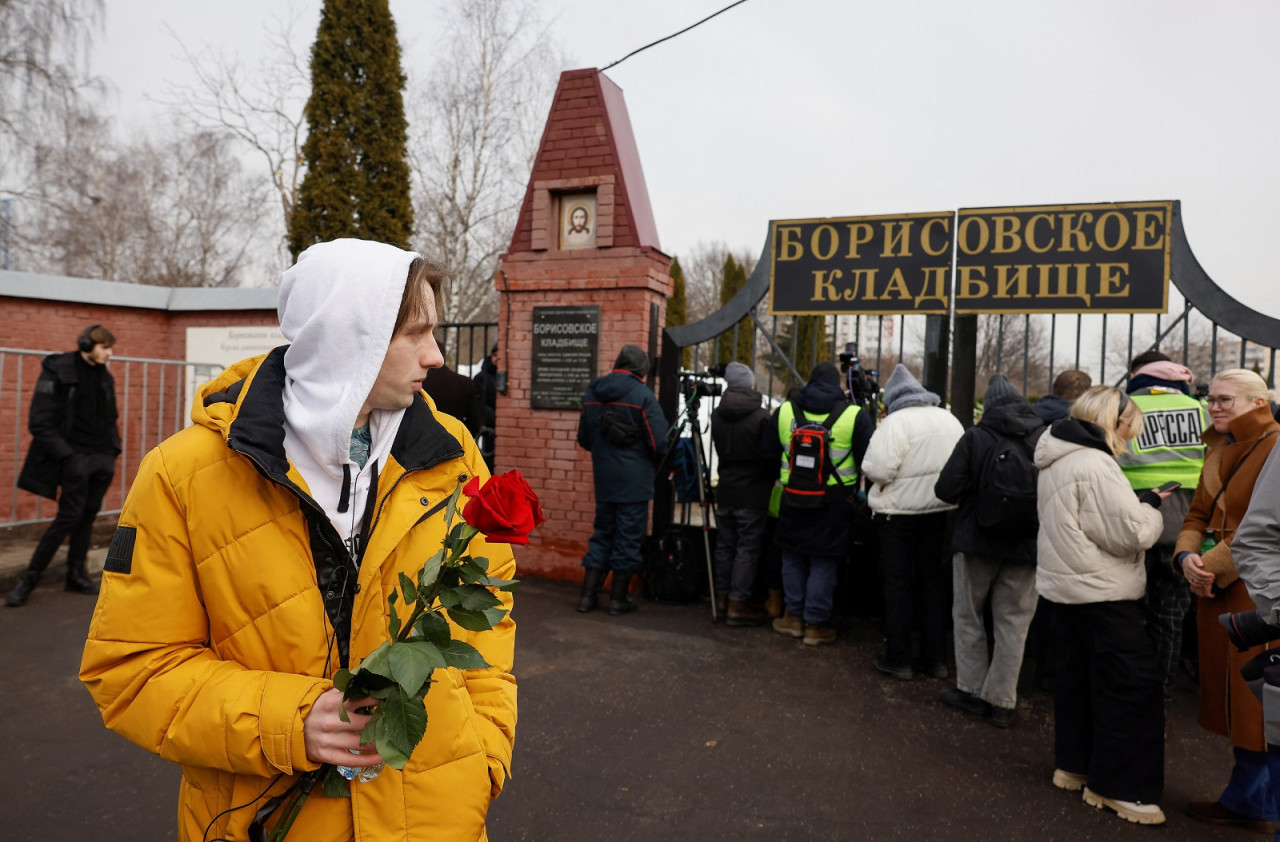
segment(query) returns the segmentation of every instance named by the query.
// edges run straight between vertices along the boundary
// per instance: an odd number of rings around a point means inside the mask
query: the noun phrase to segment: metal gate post
[[[952,411],[966,429],[972,426],[974,417],[977,345],[978,319],[976,314],[956,315],[955,323],[952,368],[953,372],[951,395]]]
[[[949,319],[944,315],[927,315],[924,344],[923,384],[925,388],[942,397],[945,403],[948,393],[948,363],[950,346]]]

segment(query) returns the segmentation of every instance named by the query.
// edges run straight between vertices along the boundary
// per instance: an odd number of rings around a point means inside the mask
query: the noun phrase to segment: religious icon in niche
[[[565,195],[560,198],[560,249],[594,248],[596,244],[596,195],[592,194],[581,194]]]

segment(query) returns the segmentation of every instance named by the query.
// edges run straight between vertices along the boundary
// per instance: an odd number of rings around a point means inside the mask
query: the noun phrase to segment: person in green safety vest
[[[1204,459],[1204,445],[1200,437],[1209,424],[1207,411],[1200,400],[1192,396],[1193,372],[1158,351],[1147,351],[1132,358],[1127,392],[1144,414],[1143,430],[1117,459],[1135,492],[1156,488],[1170,481],[1181,483],[1160,509],[1165,525],[1159,541],[1146,553],[1147,583],[1144,605],[1159,664],[1163,674],[1165,705],[1171,701],[1173,684],[1177,676],[1182,646],[1182,626],[1191,604],[1191,595],[1186,580],[1172,567],[1172,556],[1179,530],[1193,498]]]
[[[833,641],[836,636],[830,622],[839,565],[847,556],[851,542],[851,510],[847,496],[857,493],[858,469],[874,429],[872,418],[849,400],[841,386],[840,372],[834,363],[824,361],[815,367],[796,401],[786,401],[770,419],[775,435],[765,437],[765,455],[779,465],[783,490],[775,541],[781,551],[785,613],[773,622],[775,632],[802,639],[806,645],[819,645]],[[801,426],[823,424],[829,428],[828,470],[821,488],[806,491],[799,486],[815,463],[805,465],[793,458],[793,433]]]

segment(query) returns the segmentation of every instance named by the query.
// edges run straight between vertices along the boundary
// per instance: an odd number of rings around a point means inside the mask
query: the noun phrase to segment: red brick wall
[[[172,311],[0,296],[0,346],[47,352],[73,351],[79,334],[88,324],[101,323],[116,335],[116,356],[162,360],[184,360],[187,328],[205,326],[275,326],[276,310],[222,311]],[[118,361],[111,363],[121,413],[120,424],[126,450],[117,464],[116,478],[104,501],[104,510],[118,509],[137,465],[146,451],[186,424],[190,409],[185,404],[185,381],[176,381],[177,368]],[[41,355],[4,354],[0,378],[0,489],[12,489],[31,440],[26,425],[32,391],[40,370]],[[0,502],[0,523],[53,516],[55,504],[24,491],[10,491]],[[166,397],[176,400],[181,412],[161,410],[162,388]]]
[[[591,69],[563,72],[543,135],[510,250],[513,255],[534,249],[536,183],[586,184],[590,179],[610,178],[612,182],[598,193],[598,219],[612,219],[607,233],[613,247],[636,247],[653,244],[641,242],[637,235],[630,195],[623,177],[623,168],[601,85],[613,83],[602,79],[599,71]],[[649,214],[647,203],[641,212]]]
[[[530,545],[518,553],[521,574],[573,581],[581,577],[580,562],[591,533],[595,506],[590,454],[576,446],[578,411],[535,409],[530,406],[533,307],[545,306],[600,306],[598,373],[607,374],[623,344],[648,348],[650,329],[650,303],[658,303],[659,328],[665,319],[665,301],[670,292],[669,257],[649,249],[608,249],[585,252],[548,252],[506,256],[500,287],[507,291],[500,312],[499,334],[502,338],[499,365],[509,372],[508,394],[497,396],[497,469],[520,469],[540,497],[548,522],[531,536]]]

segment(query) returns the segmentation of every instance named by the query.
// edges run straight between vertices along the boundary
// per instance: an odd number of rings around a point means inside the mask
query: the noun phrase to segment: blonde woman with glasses
[[[1280,825],[1280,756],[1267,752],[1262,707],[1239,674],[1240,667],[1272,644],[1238,653],[1216,619],[1223,613],[1251,610],[1255,607],[1233,563],[1232,546],[1237,526],[1246,513],[1259,472],[1277,442],[1280,426],[1272,416],[1267,385],[1256,372],[1235,368],[1218,374],[1211,383],[1206,403],[1212,425],[1202,436],[1207,448],[1198,488],[1175,547],[1174,566],[1185,576],[1195,597],[1199,648],[1199,720],[1201,727],[1229,738],[1233,747],[1234,765],[1228,785],[1216,802],[1191,802],[1186,809],[1190,817],[1212,824],[1239,826],[1262,833],[1273,833]]]
[[[1098,385],[1076,399],[1067,418],[1054,423],[1038,440],[1034,460],[1039,471],[1036,591],[1053,605],[1051,632],[1055,701],[1055,786],[1070,791],[1083,791],[1083,800],[1091,806],[1108,808],[1130,822],[1161,825],[1166,819],[1158,804],[1163,791],[1163,679],[1145,623],[1143,604],[1146,582],[1144,552],[1157,541],[1164,526],[1158,507],[1171,491],[1155,489],[1135,494],[1115,458],[1142,429],[1143,411],[1120,389]]]

